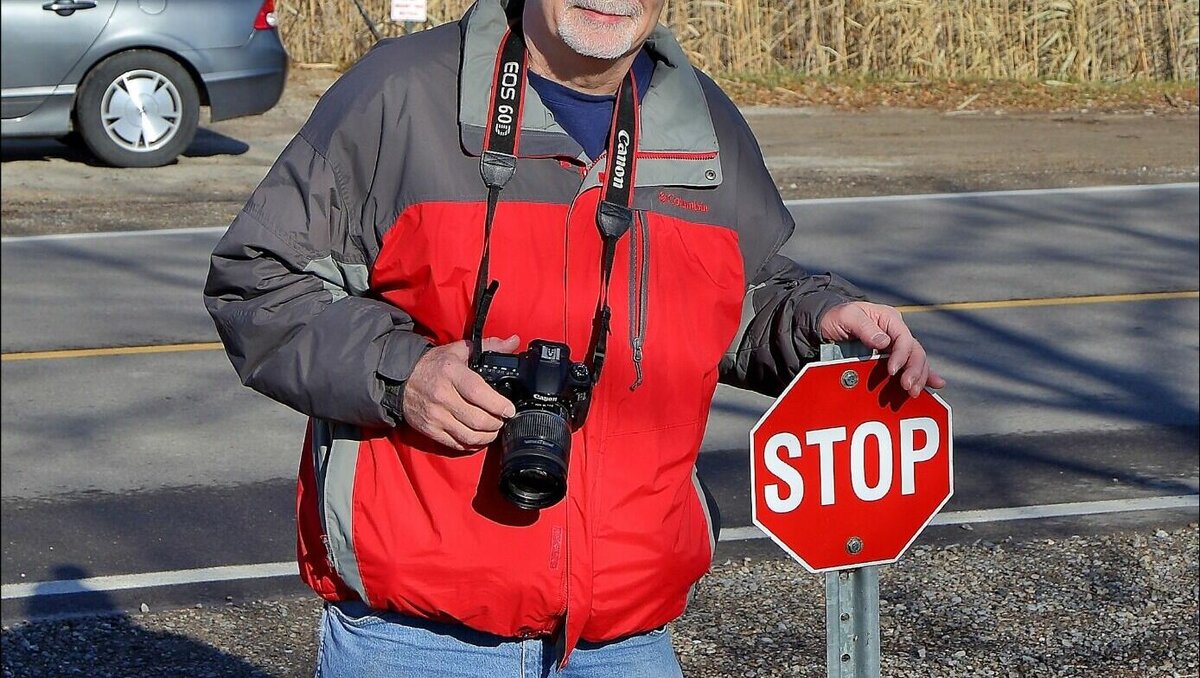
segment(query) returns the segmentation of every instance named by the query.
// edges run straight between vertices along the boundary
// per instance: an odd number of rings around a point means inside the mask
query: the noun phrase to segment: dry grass
[[[995,79],[1021,81],[1122,82],[1131,80],[1196,81],[1200,49],[1199,0],[668,0],[662,22],[672,27],[696,65],[719,77],[764,77],[777,72],[824,76],[856,76],[902,80],[933,79]],[[393,36],[456,19],[469,3],[464,0],[429,0],[429,22],[408,27],[389,21],[390,0],[278,0],[283,35],[292,56],[297,62],[326,63],[341,69],[354,61],[380,36]]]

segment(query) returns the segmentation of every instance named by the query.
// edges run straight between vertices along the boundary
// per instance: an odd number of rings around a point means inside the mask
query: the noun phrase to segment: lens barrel
[[[554,505],[564,497],[566,492],[567,462],[571,438],[570,427],[565,417],[558,413],[541,410],[521,410],[504,425],[500,437],[502,456],[500,475],[500,490],[507,499],[519,507],[527,509],[540,509]]]

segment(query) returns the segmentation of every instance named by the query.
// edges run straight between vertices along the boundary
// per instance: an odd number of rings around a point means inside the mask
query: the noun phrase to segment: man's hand
[[[899,376],[900,384],[912,397],[916,397],[924,387],[940,388],[946,385],[945,380],[930,368],[926,352],[903,321],[899,311],[890,306],[861,301],[855,301],[832,307],[823,316],[820,325],[821,337],[827,341],[841,341],[858,340],[869,348],[881,351],[889,348],[888,369],[890,375]]]
[[[495,440],[505,420],[515,415],[514,405],[485,382],[481,376],[467,366],[470,349],[468,341],[460,341],[435,347],[425,352],[414,367],[404,389],[402,402],[404,421],[414,429],[440,444],[458,451],[481,449]],[[483,350],[514,352],[519,344],[519,338],[515,335],[505,340],[493,338],[483,339]]]

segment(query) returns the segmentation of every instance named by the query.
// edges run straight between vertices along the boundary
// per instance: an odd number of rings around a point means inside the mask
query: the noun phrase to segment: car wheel
[[[90,151],[103,162],[120,167],[155,167],[164,165],[175,159],[192,141],[198,124],[199,98],[196,87],[189,74],[178,62],[161,53],[144,50],[133,50],[111,56],[94,68],[81,85],[75,111],[77,129]]]

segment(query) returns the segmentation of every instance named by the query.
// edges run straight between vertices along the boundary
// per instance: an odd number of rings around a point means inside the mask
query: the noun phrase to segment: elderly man
[[[325,601],[317,673],[326,676],[679,676],[667,625],[683,613],[691,591],[710,566],[720,524],[694,469],[717,382],[774,395],[826,341],[854,339],[890,353],[889,370],[911,394],[943,383],[895,309],[867,302],[851,284],[831,273],[809,274],[776,252],[794,229],[744,119],[711,79],[693,69],[659,19],[661,0],[479,0],[459,22],[379,44],[332,87],[245,206],[213,253],[205,300],[242,382],[310,416],[297,492],[301,578]]]

